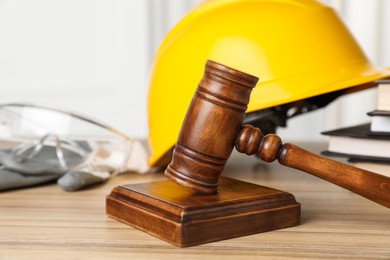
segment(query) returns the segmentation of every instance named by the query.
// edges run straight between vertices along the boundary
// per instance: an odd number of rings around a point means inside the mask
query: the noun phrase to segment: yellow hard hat
[[[174,146],[189,103],[202,76],[205,62],[209,59],[259,77],[260,81],[252,93],[247,113],[273,107],[359,85],[390,76],[390,69],[376,67],[371,64],[349,31],[336,14],[334,10],[320,2],[308,0],[210,0],[203,2],[182,19],[166,36],[155,55],[150,74],[148,102],[149,140],[151,155],[149,162],[152,166],[167,163],[163,156]]]

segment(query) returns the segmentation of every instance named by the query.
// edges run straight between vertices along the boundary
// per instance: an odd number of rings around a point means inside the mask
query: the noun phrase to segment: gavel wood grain
[[[279,136],[272,134],[264,136],[259,129],[249,125],[245,125],[239,132],[236,142],[236,149],[240,152],[249,155],[257,154],[260,159],[267,162],[271,162],[277,159],[282,165],[300,170],[313,175],[351,191],[390,209],[390,178],[382,175],[351,166],[329,159],[322,157],[307,151],[295,145],[287,143],[283,145]]]
[[[178,246],[189,246],[295,226],[300,223],[300,205],[292,194],[282,191],[233,179],[219,178],[233,149],[237,134],[242,125],[252,89],[259,79],[252,76],[208,60],[205,67],[205,73],[197,89],[186,115],[173,155],[173,160],[164,173],[168,178],[190,189],[182,187],[168,180],[157,182],[119,186],[113,189],[106,199],[106,214],[111,217]]]
[[[390,208],[390,178],[356,168],[315,155],[291,144],[283,144],[280,138],[276,135],[263,136],[260,130],[249,125],[242,127],[251,92],[257,83],[258,78],[212,61],[207,61],[204,74],[187,111],[173,154],[172,160],[164,174],[171,180],[189,189],[182,188],[168,180],[157,182],[119,186],[113,189],[106,199],[106,214],[111,217],[178,246],[189,246],[262,232],[295,226],[300,223],[300,205],[292,194],[286,192],[248,183],[233,179],[219,178],[235,145],[240,152],[248,154],[257,154],[263,160],[269,162],[277,160],[283,165],[304,171],[348,189],[382,205]]]
[[[207,61],[203,78],[200,82],[192,101],[188,109],[186,117],[183,123],[173,155],[172,161],[165,172],[167,177],[177,183],[200,193],[213,194],[217,192],[219,177],[235,145],[238,150],[247,154],[257,153],[262,160],[270,162],[276,159],[283,165],[306,172],[349,190],[386,207],[390,207],[390,178],[371,172],[318,156],[291,144],[283,144],[280,138],[276,135],[263,136],[259,129],[249,126],[245,126],[241,129],[252,88],[256,85],[258,78],[212,61]]]

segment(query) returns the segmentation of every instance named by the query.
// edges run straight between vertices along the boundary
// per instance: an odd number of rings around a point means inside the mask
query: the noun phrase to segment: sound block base
[[[214,195],[201,195],[186,189],[168,180],[138,184],[126,185],[115,187],[106,199],[106,212],[108,216],[141,230],[177,246],[185,247],[262,232],[294,226],[300,224],[300,205],[290,193],[250,183],[228,178],[221,178],[219,182],[219,193]]]

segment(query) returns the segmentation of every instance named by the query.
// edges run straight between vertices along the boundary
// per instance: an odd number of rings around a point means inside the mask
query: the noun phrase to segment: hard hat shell
[[[148,102],[149,142],[151,153],[149,162],[152,166],[158,164],[166,153],[174,146],[189,103],[202,76],[205,62],[209,59],[259,77],[260,81],[252,93],[247,112],[251,112],[366,83],[378,79],[390,76],[390,69],[376,67],[371,64],[349,31],[332,8],[316,1],[307,0],[210,0],[202,3],[181,20],[166,36],[155,55],[150,74]]]

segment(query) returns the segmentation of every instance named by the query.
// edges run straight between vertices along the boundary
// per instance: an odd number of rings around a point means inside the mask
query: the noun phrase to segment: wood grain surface
[[[197,193],[168,180],[124,185],[115,187],[107,197],[106,204],[107,215],[115,219],[180,247],[192,246],[264,232],[295,226],[300,223],[300,205],[291,193],[231,178],[221,177],[219,181],[218,193],[207,195]]]
[[[277,159],[282,165],[303,171],[330,182],[362,196],[386,207],[390,209],[390,177],[365,170],[321,156],[312,153],[293,144],[287,143],[283,144],[279,136],[274,134],[262,135],[261,130],[250,125],[244,125],[241,129],[238,135],[236,143],[236,147],[238,151],[250,155],[257,154],[260,159],[267,162],[272,162]]]
[[[188,248],[178,248],[154,237],[105,216],[105,196],[116,186],[131,183],[138,183],[165,179],[162,173],[153,173],[142,175],[130,173],[116,177],[106,184],[83,191],[71,193],[64,192],[55,184],[41,187],[5,192],[0,194],[0,259],[184,259],[282,259],[294,258],[390,259],[390,210],[334,185],[302,172],[282,166],[277,163],[265,164],[255,158],[234,153],[225,168],[223,175],[287,191],[295,195],[302,207],[301,225],[295,227],[211,243]],[[325,148],[325,144],[312,144],[298,143],[302,148],[316,152]]]
[[[218,181],[226,163],[232,152],[237,135],[245,118],[247,108],[252,90],[256,85],[258,78],[215,62],[208,59],[205,65],[203,77],[200,81],[192,100],[188,108],[173,152],[172,159],[165,172],[167,178],[183,186],[204,194],[213,194],[217,193],[218,187]]]

